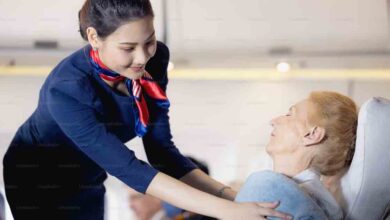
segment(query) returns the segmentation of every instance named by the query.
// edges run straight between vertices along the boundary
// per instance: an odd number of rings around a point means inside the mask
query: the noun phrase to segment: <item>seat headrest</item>
[[[351,165],[349,169],[341,179],[341,205],[345,214],[345,219],[357,220],[370,219],[377,220],[384,219],[388,213],[390,205],[390,101],[383,98],[379,98],[375,97],[365,102],[361,108],[359,113],[356,146],[355,151]]]

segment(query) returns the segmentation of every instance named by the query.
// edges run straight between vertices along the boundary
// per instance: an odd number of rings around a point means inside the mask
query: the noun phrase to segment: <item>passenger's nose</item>
[[[274,118],[270,121],[270,125],[273,126],[275,126],[278,122],[280,118],[280,116],[275,118]]]
[[[271,126],[274,126],[275,124],[275,119],[277,118],[272,118],[274,119],[271,119],[269,123],[270,123]]]

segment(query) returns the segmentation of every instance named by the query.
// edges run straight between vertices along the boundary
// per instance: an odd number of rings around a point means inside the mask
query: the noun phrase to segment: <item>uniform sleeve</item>
[[[83,152],[111,175],[116,177],[132,188],[144,194],[152,179],[159,172],[146,163],[137,159],[133,151],[129,150],[116,136],[108,131],[103,123],[98,120],[95,109],[93,107],[95,92],[88,82],[77,80],[63,80],[55,83],[50,88],[47,93],[48,109],[55,121],[69,139]]]
[[[180,178],[197,167],[186,157],[182,155],[173,142],[170,127],[169,118],[168,114],[169,110],[155,107],[153,102],[148,102],[150,117],[150,123],[148,131],[143,138],[143,142],[148,160],[152,166],[160,171],[178,179]],[[167,68],[169,60],[169,50],[164,44],[159,43],[156,55],[151,59],[146,67],[147,71],[153,76],[163,90],[166,91],[168,81],[167,72]]]

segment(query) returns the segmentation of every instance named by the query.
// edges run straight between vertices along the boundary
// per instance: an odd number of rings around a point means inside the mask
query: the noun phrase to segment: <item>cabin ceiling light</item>
[[[276,64],[276,68],[278,72],[285,73],[290,71],[291,69],[291,65],[289,63],[285,62],[279,62]]]

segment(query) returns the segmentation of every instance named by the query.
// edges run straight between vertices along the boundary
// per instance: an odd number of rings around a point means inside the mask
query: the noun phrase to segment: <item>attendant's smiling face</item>
[[[91,27],[87,29],[87,33],[90,44],[98,50],[100,59],[107,67],[125,77],[131,79],[139,79],[144,73],[146,64],[149,60],[155,54],[157,46],[155,31],[153,23],[153,17],[149,16],[134,21],[130,21],[122,25],[115,31],[104,39],[99,38],[95,29]]]

